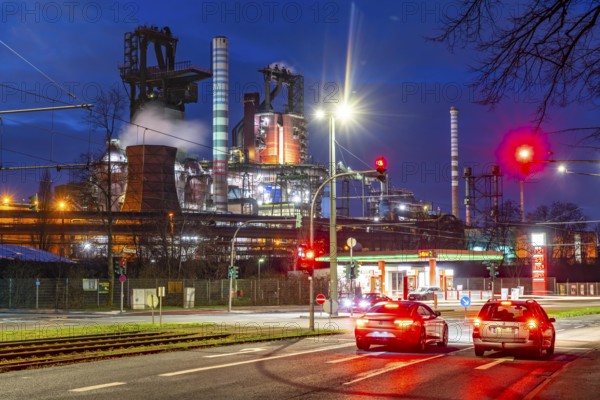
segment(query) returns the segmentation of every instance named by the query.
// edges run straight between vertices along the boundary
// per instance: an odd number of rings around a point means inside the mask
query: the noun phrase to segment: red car
[[[415,348],[419,352],[423,351],[428,344],[436,344],[443,347],[448,345],[448,326],[445,320],[441,318],[439,312],[435,312],[427,305],[419,302],[405,301],[397,302],[381,302],[372,307],[362,316],[356,320],[355,337],[357,347],[362,350],[368,350],[372,344],[378,344],[396,346],[407,346]]]

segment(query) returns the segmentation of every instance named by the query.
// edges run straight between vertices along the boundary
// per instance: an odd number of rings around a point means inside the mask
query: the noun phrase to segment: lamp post
[[[568,170],[566,166],[564,165],[559,165],[558,170],[560,173],[565,174],[574,174],[588,176],[600,176],[600,173],[591,173],[583,172]]]
[[[65,257],[65,245],[64,218],[64,211],[66,207],[66,203],[64,201],[60,201],[58,205],[59,207],[60,212],[62,221],[61,226],[61,257]]]
[[[262,299],[261,282],[261,263],[262,263],[266,260],[262,257],[261,257],[257,260],[258,268],[258,290],[260,294],[260,298]]]
[[[338,297],[337,255],[337,239],[336,220],[337,216],[336,197],[336,168],[335,145],[335,131],[336,115],[342,119],[346,119],[350,117],[351,111],[347,104],[342,104],[335,112],[319,110],[317,113],[317,118],[321,118],[328,117],[329,140],[329,156],[330,204],[330,221],[329,225],[330,241],[330,300],[337,303]],[[337,310],[334,314],[337,315]]]
[[[321,190],[329,183],[338,177],[353,175],[371,174],[377,172],[377,170],[368,170],[364,171],[353,171],[341,173],[328,178],[320,185],[314,193],[311,202],[309,218],[309,248],[314,251],[314,215],[316,199]],[[314,280],[312,274],[309,278],[310,282],[310,300],[309,327],[311,331],[314,331],[314,305],[313,290]],[[335,276],[335,281],[330,282],[330,286],[334,284],[337,290],[337,272]],[[331,260],[332,254],[330,254],[330,262]],[[330,274],[330,278],[334,276]],[[333,302],[333,298],[332,296],[331,302]]]

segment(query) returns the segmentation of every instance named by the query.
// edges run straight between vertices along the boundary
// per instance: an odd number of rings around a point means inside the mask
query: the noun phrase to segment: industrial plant
[[[444,289],[453,287],[454,267],[463,262],[501,261],[504,255],[489,246],[476,251],[459,216],[458,108],[450,108],[451,211],[448,215],[428,201],[417,200],[412,191],[393,187],[385,176],[356,172],[339,162],[329,166],[314,163],[308,148],[311,139],[304,107],[304,75],[278,62],[256,67],[264,84],[264,92],[243,93],[243,115],[229,114],[229,40],[221,35],[212,39],[210,69],[177,59],[178,39],[168,27],[142,26],[124,35],[124,56],[119,71],[128,96],[130,126],[138,133],[137,143],[123,145],[117,132],[108,132],[105,152],[98,158],[72,167],[81,171],[70,183],[54,187],[53,196],[48,185],[41,185],[28,206],[2,204],[0,233],[3,244],[36,247],[72,261],[100,260],[105,267],[107,258],[115,270],[132,277],[193,278],[227,278],[234,264],[242,267],[242,275],[254,276],[256,261],[268,256],[270,270],[281,275],[326,270],[334,256],[340,263],[340,292],[352,290],[383,291],[400,298],[416,287],[436,284]],[[143,117],[150,114],[164,120],[186,122],[186,106],[199,101],[199,81],[212,82],[212,160],[190,158],[174,147],[152,142],[156,134],[178,137],[178,131],[163,132]],[[501,172],[495,168],[492,174],[483,178],[474,176],[470,170],[465,172],[467,224],[486,217],[490,204],[481,207],[482,199],[491,202],[492,209],[497,211],[502,194]],[[315,264],[307,268],[305,257],[310,233],[314,235]],[[318,189],[333,175],[340,175],[331,203],[329,188]],[[360,273],[346,273],[346,266],[353,266],[360,260]],[[328,225],[333,210],[337,218],[334,234]],[[340,244],[334,250],[329,245],[335,241]],[[308,230],[314,219],[314,233]],[[316,205],[311,213],[313,198]]]

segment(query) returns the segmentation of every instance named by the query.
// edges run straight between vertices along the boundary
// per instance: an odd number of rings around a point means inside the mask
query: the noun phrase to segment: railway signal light
[[[378,157],[375,161],[375,165],[377,173],[378,173],[377,179],[381,181],[381,182],[385,182],[386,180],[387,163],[385,158],[383,157]]]

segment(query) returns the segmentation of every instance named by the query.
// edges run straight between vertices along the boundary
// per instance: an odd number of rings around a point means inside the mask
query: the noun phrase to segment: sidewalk
[[[533,394],[533,396],[528,396],[527,399],[545,400],[566,399],[570,399],[575,398],[583,400],[587,400],[598,399],[600,395],[600,348],[595,348],[584,356],[578,358],[556,372],[545,381],[540,386]]]

